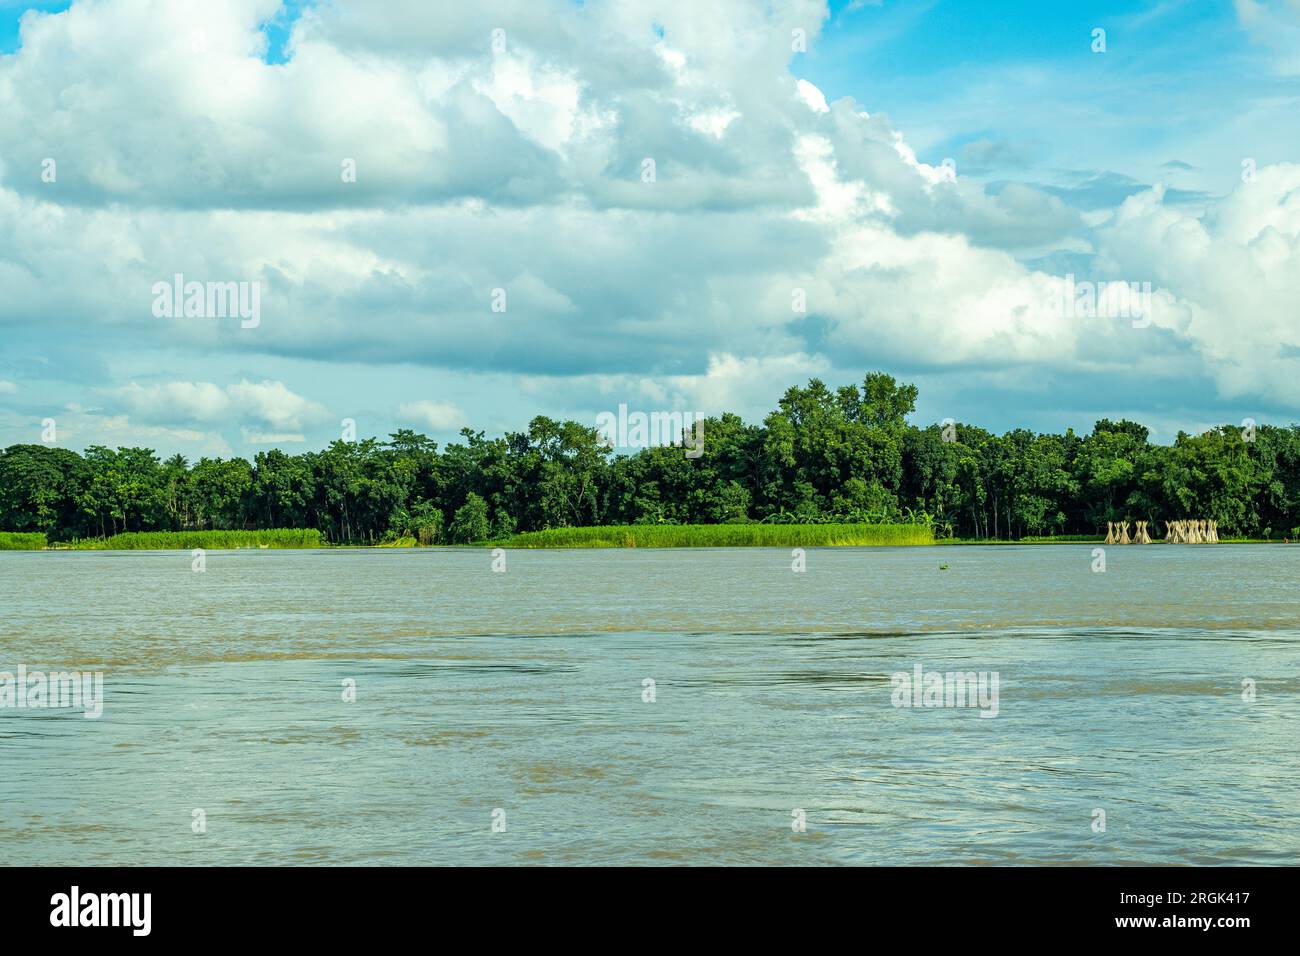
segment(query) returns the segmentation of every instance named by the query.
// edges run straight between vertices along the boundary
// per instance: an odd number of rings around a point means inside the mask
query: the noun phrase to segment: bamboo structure
[[[1217,528],[1218,521],[1206,519],[1185,519],[1187,520],[1165,521],[1165,543],[1184,544],[1216,543],[1220,541]],[[1130,522],[1108,522],[1105,544],[1152,544],[1153,540],[1148,529],[1149,521],[1139,521],[1133,522],[1135,529],[1131,537],[1129,533]]]
[[[1165,543],[1185,544],[1218,543],[1220,540],[1217,528],[1218,521],[1205,519],[1190,519],[1170,522],[1166,521]]]

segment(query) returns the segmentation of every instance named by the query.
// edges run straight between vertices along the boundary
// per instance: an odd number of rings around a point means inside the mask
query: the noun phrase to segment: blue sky
[[[1300,420],[1300,339],[1292,303],[1300,298],[1300,0],[1160,0],[1066,4],[921,0],[753,2],[492,0],[472,5],[244,0],[189,6],[142,0],[0,3],[0,444],[33,440],[51,417],[69,446],[143,444],[192,456],[321,446],[351,418],[362,435],[414,427],[447,442],[463,424],[493,432],[523,427],[535,413],[587,421],[616,408],[765,414],[786,387],[815,375],[839,385],[878,367],[920,385],[919,422],[954,418],[994,428],[1088,429],[1098,417],[1136,417],[1162,440],[1218,422]],[[253,328],[228,318],[155,315],[153,287],[179,273],[202,284],[258,284],[261,316]],[[1112,282],[1091,314],[1061,315],[1062,289]],[[1115,305],[1116,282],[1150,290],[1148,315],[1136,322]],[[795,30],[808,36],[807,52],[791,52]]]
[[[269,64],[284,63],[288,58],[287,44],[293,27],[305,7],[312,5],[313,0],[285,0],[276,12],[258,25],[266,40],[266,47],[262,59]],[[33,3],[26,0],[0,0],[0,53],[14,53],[21,45],[20,25],[23,14],[30,10],[42,13],[58,13],[66,11],[72,5],[72,0],[53,0],[43,3]]]
[[[58,0],[58,2],[40,3],[31,3],[24,0],[0,0],[0,52],[9,53],[17,49],[20,44],[19,26],[22,15],[29,10],[45,12],[62,12],[70,6],[70,0]]]
[[[1146,184],[1162,176],[1200,188],[1231,189],[1239,171],[1229,165],[1209,170],[1222,150],[1235,156],[1240,144],[1229,137],[1206,144],[1206,133],[1224,125],[1225,117],[1250,112],[1277,97],[1278,105],[1295,103],[1300,77],[1277,74],[1272,58],[1243,28],[1233,0],[1174,0],[1048,4],[1016,0],[991,5],[973,0],[917,0],[892,3],[832,3],[829,25],[816,47],[794,63],[794,72],[815,82],[830,97],[853,96],[869,108],[886,112],[917,144],[922,158],[936,163],[981,139],[1002,144],[1003,165],[994,164],[988,174],[1050,180],[1062,170],[1093,170],[1124,174]],[[1286,122],[1285,111],[1278,110],[1276,131],[1259,124],[1258,159],[1274,162],[1295,158],[1299,124]],[[1106,30],[1106,54],[1092,53],[1092,30]],[[1170,162],[1197,166],[1194,170],[1164,168]]]
[[[288,58],[286,47],[293,26],[305,7],[310,6],[314,0],[284,0],[277,11],[260,24],[259,28],[267,39],[266,49],[262,58],[269,64],[282,63]],[[58,13],[66,11],[71,5],[72,0],[53,0],[43,3],[24,0],[0,0],[0,53],[12,53],[21,46],[20,24],[23,14],[30,10],[43,13]]]

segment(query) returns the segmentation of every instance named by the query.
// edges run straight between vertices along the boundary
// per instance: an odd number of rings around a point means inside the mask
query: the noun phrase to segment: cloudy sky
[[[1096,418],[1130,416],[1150,425],[1157,440],[1219,422],[1300,420],[1300,0],[1108,0],[1064,5],[1027,0],[626,0],[476,0],[464,3],[243,0],[89,0],[40,4],[0,1],[0,445],[40,440],[43,419],[56,419],[59,445],[143,445],[191,456],[322,447],[349,417],[363,437],[410,426],[446,442],[465,424],[493,433],[520,428],[536,413],[591,422],[606,409],[736,411],[757,420],[787,387],[815,375],[838,385],[880,368],[921,387],[917,422],[954,418],[992,428],[1089,429]],[[234,317],[158,315],[156,286],[184,282],[258,284],[257,324]],[[1074,283],[1150,283],[1149,308],[1136,320],[1103,294],[1092,311],[1060,307]]]

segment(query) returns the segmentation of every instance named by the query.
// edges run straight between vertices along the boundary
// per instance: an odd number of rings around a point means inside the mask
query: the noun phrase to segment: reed
[[[811,525],[750,523],[746,524],[605,526],[551,529],[519,534],[508,540],[507,546],[517,548],[641,548],[737,547],[807,547],[927,545],[935,543],[930,526],[913,524],[819,524]]]
[[[41,550],[47,547],[46,536],[42,533],[30,533],[0,532],[0,550]]]
[[[189,550],[196,549],[215,550],[249,548],[297,549],[324,547],[319,530],[313,529],[270,529],[266,530],[227,530],[123,533],[104,538],[76,540],[66,546],[80,550]]]

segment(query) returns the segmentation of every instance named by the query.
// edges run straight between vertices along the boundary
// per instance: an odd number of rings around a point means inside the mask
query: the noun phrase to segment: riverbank
[[[509,538],[476,542],[461,547],[561,548],[800,547],[932,545],[936,542],[929,527],[915,524],[844,524],[776,525],[755,523],[712,525],[644,525],[559,528],[518,534]],[[364,545],[330,545],[317,530],[274,529],[262,531],[204,531],[124,533],[101,539],[85,539],[69,542],[47,542],[43,535],[13,534],[0,535],[0,550],[170,550],[259,548],[292,549],[368,547]],[[419,548],[416,538],[405,537],[373,545],[382,548]]]
[[[1104,544],[1104,536],[1061,536],[1057,537],[1031,537],[1016,539],[948,538],[937,540],[935,544],[946,545],[1061,545]]]
[[[432,547],[551,549],[790,547],[853,547],[930,545],[953,546],[1067,545],[1104,545],[1102,536],[1032,537],[1012,540],[994,539],[935,538],[927,526],[912,524],[801,524],[778,525],[756,523],[711,525],[639,525],[549,529],[463,545],[436,544]],[[422,547],[413,536],[373,544],[331,544],[315,529],[270,529],[258,531],[203,531],[123,533],[106,538],[48,542],[44,534],[0,532],[0,551],[81,550],[122,550],[348,549],[376,548],[397,549]],[[1223,538],[1220,544],[1284,544],[1276,539]]]
[[[934,544],[948,546],[1042,545],[1105,545],[1104,536],[1062,536],[1013,539],[987,539],[951,538],[935,540]],[[1300,544],[1299,540],[1250,538],[1233,537],[1221,539],[1214,544]],[[1168,543],[1164,539],[1154,538],[1150,544],[1157,545]],[[1132,545],[1110,545],[1114,547],[1129,547]]]

